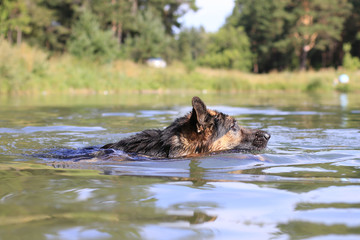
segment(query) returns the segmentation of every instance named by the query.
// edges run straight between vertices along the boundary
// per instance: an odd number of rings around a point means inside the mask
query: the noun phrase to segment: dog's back
[[[124,139],[120,140],[119,142],[115,143],[107,144],[101,148],[107,149],[111,148],[114,149],[118,149],[130,153],[134,153],[146,155],[156,157],[160,157],[160,158],[168,156],[168,150],[169,146],[162,139],[162,131],[157,129],[149,129],[136,134]]]

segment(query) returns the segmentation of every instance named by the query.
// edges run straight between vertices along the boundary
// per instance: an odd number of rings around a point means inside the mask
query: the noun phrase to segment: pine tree
[[[308,54],[312,49],[316,48],[324,51],[327,48],[333,48],[336,42],[341,41],[341,35],[346,18],[350,13],[351,6],[347,1],[339,0],[329,0],[325,1],[321,0],[293,0],[290,4],[290,10],[294,17],[294,20],[289,31],[289,35],[296,50],[295,50],[300,59],[300,69],[304,70],[307,64]]]
[[[185,61],[196,61],[197,59],[205,54],[207,42],[207,36],[203,27],[197,28],[191,27],[193,28],[186,28],[181,31],[178,36],[178,45],[179,59]]]
[[[237,0],[232,15],[227,20],[227,24],[237,27],[242,26],[250,40],[251,48],[254,57],[253,62],[253,72],[259,72],[266,71],[274,67],[274,61],[273,57],[278,53],[282,53],[283,49],[278,49],[274,46],[281,38],[284,32],[284,27],[286,19],[285,6],[288,1],[287,0],[279,1],[261,1],[261,5],[259,2],[251,0]]]
[[[89,10],[85,10],[78,20],[72,28],[72,32],[69,40],[67,45],[70,53],[81,58],[86,58],[109,61],[115,58],[117,54],[118,50],[118,45],[111,31],[105,31],[101,30],[98,22],[95,16]]]
[[[254,64],[254,72],[268,71],[275,68],[279,69],[290,68],[295,65],[299,66],[301,70],[305,69],[309,58],[310,51],[335,52],[336,48],[341,42],[344,23],[350,13],[351,7],[347,0],[290,0],[274,1],[266,0],[259,2],[252,0],[237,0],[233,13],[227,20],[227,24],[234,26],[243,26],[251,42],[251,49],[255,57]]]
[[[135,61],[140,62],[144,62],[146,59],[156,57],[162,57],[167,44],[169,43],[169,39],[166,35],[165,30],[160,18],[155,14],[153,10],[150,9],[137,16],[136,25],[137,34],[133,37],[126,40],[126,44],[122,47],[126,53],[126,55],[132,57]]]

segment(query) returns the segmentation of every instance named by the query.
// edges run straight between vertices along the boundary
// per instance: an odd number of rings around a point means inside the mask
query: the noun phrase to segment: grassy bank
[[[5,40],[0,40],[0,93],[7,93],[60,93],[83,92],[88,93],[95,92],[99,93],[153,91],[183,91],[188,90],[205,91],[229,91],[233,92],[240,91],[280,90],[289,91],[332,91],[337,89],[344,91],[355,91],[360,89],[360,72],[346,72],[350,77],[350,85],[333,87],[333,80],[342,72],[331,69],[320,71],[296,72],[287,72],[264,74],[254,74],[237,71],[197,68],[189,73],[181,63],[176,63],[164,69],[155,69],[140,64],[136,64],[130,61],[120,60],[111,63],[103,64],[86,60],[80,60],[67,54],[49,57],[47,53],[28,46],[24,44],[18,47],[10,46]]]

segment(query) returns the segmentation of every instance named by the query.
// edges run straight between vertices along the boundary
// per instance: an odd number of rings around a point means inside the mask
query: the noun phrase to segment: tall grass
[[[267,74],[256,74],[246,73],[234,70],[219,70],[200,68],[190,71],[182,63],[175,63],[164,69],[156,69],[125,60],[120,60],[105,64],[85,59],[81,60],[68,54],[50,57],[43,51],[23,44],[19,46],[11,46],[4,40],[0,39],[0,93],[61,93],[65,92],[88,93],[136,92],[157,91],[221,91],[226,92],[271,90],[292,91],[330,91],[335,90],[360,91],[360,71],[346,72],[350,77],[350,85],[333,87],[333,80],[342,72],[329,69],[320,71],[271,73]]]
[[[0,38],[0,93],[6,93],[23,92],[32,89],[42,82],[48,73],[47,68],[47,56],[45,53],[34,48],[30,48],[30,47],[24,44],[18,47],[14,47],[9,44],[5,40]]]

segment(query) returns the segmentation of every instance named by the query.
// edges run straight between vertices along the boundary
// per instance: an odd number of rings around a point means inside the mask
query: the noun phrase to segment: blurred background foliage
[[[2,38],[13,44],[20,44],[24,41],[32,46],[46,49],[52,55],[70,53],[80,58],[100,59],[105,62],[117,59],[131,59],[137,62],[143,62],[152,57],[162,57],[169,63],[176,61],[182,61],[190,70],[199,65],[214,68],[238,69],[244,71],[263,72],[302,69],[316,69],[342,66],[353,69],[358,67],[360,52],[360,0],[286,0],[278,1],[264,0],[255,5],[253,0],[236,0],[232,14],[228,17],[224,26],[214,33],[207,33],[203,28],[182,28],[181,17],[189,11],[197,11],[195,0],[113,0],[101,1],[79,0],[0,0],[0,33]]]
[[[227,18],[223,26],[216,32],[206,32],[204,28],[184,28],[181,24],[181,17],[188,12],[197,10],[195,0],[33,0],[0,0],[0,92],[23,92],[82,89],[125,91],[177,89],[222,90],[253,90],[270,89],[285,90],[334,89],[333,82],[340,72],[345,70],[352,80],[359,78],[360,58],[360,0],[283,0],[279,1],[265,0],[256,5],[253,0],[236,0],[232,13]],[[167,63],[169,68],[160,70],[151,70],[142,66],[150,58],[163,58]],[[298,75],[306,78],[296,77],[288,72],[297,73],[308,69],[312,74]],[[272,73],[264,77],[256,77],[247,73]],[[359,83],[352,81],[346,89],[355,89]],[[320,75],[314,73],[321,69]],[[219,69],[215,73],[210,69]]]

